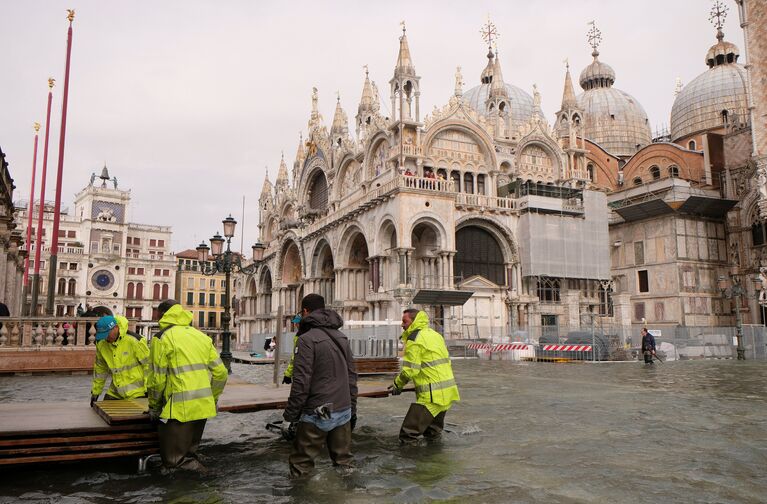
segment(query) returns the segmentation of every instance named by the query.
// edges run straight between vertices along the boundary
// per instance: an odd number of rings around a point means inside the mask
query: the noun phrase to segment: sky
[[[56,77],[51,122],[46,200],[54,200],[67,33],[66,8],[75,8],[74,30],[64,165],[62,205],[72,209],[74,197],[105,164],[122,188],[131,189],[131,222],[173,226],[173,250],[192,248],[222,229],[221,220],[231,213],[239,222],[233,243],[248,250],[258,239],[258,200],[266,170],[274,182],[282,151],[291,170],[300,131],[306,135],[313,86],[319,89],[319,107],[329,128],[338,94],[350,121],[351,132],[362,89],[365,63],[381,93],[382,113],[388,116],[389,86],[397,56],[401,21],[405,20],[411,53],[421,84],[421,111],[446,104],[453,92],[456,66],[461,66],[466,90],[478,84],[488,50],[478,32],[489,16],[499,32],[498,46],[505,80],[531,93],[537,83],[547,121],[552,122],[563,96],[564,60],[568,58],[575,79],[592,60],[586,37],[592,19],[603,34],[599,60],[611,64],[617,75],[615,86],[634,96],[644,106],[653,129],[668,125],[677,76],[685,84],[707,69],[703,58],[716,37],[709,20],[710,0],[607,0],[399,1],[222,1],[181,0],[120,2],[109,0],[0,0],[3,23],[0,33],[0,143],[16,185],[14,200],[29,199],[35,120],[44,125],[48,77]],[[724,29],[726,39],[745,49],[734,0],[725,0],[730,10]],[[40,136],[37,189],[42,162],[44,127]]]

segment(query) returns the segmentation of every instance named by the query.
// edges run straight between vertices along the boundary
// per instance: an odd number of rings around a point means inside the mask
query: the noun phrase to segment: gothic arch
[[[311,266],[310,277],[317,278],[315,277],[332,278],[333,276],[333,271],[335,268],[335,261],[332,248],[327,239],[322,238],[315,245],[312,255],[312,262]],[[328,271],[328,260],[331,268]]]
[[[450,242],[448,238],[447,231],[442,222],[440,217],[432,212],[423,212],[416,215],[407,224],[408,233],[400,239],[404,246],[412,246],[412,234],[416,227],[422,224],[430,226],[435,230],[436,238],[436,246],[443,250],[447,249]]]
[[[383,131],[380,131],[371,137],[366,150],[364,160],[362,167],[364,176],[364,180],[370,180],[387,171],[388,165],[389,152],[391,148],[391,143],[387,134]],[[378,150],[382,147],[383,150]]]
[[[340,163],[337,177],[335,178],[336,182],[334,185],[332,193],[332,200],[339,200],[355,191],[358,186],[366,179],[364,172],[363,164],[358,161],[353,155],[348,154],[343,157]],[[347,179],[351,176],[351,180]]]
[[[392,248],[399,247],[399,239],[397,227],[393,218],[387,214],[381,221],[379,225],[377,235],[374,246],[377,254],[382,255],[388,255],[392,253]]]
[[[455,230],[457,232],[461,229],[470,226],[478,227],[488,232],[495,238],[502,250],[504,257],[505,263],[513,263],[518,261],[518,250],[514,236],[508,228],[496,220],[490,217],[480,216],[473,216],[469,215],[456,221]]]
[[[284,262],[287,254],[291,246],[295,246],[298,258],[299,276],[299,280],[304,277],[305,267],[304,252],[301,243],[293,232],[289,231],[282,239],[278,248],[279,252],[277,258],[276,270],[282,282],[285,283],[285,279],[283,277],[285,266]],[[294,262],[291,266],[295,266]]]
[[[457,131],[470,137],[482,151],[483,157],[483,161],[479,168],[484,168],[485,171],[494,169],[497,165],[494,146],[492,140],[483,129],[473,123],[453,118],[447,118],[431,126],[426,132],[422,142],[424,156],[435,165],[439,164],[441,168],[448,168],[454,160],[452,158],[440,156],[431,156],[430,151],[433,144],[440,134],[451,131]]]
[[[546,138],[539,135],[534,135],[523,140],[520,144],[515,155],[517,169],[521,177],[532,177],[535,181],[552,182],[560,178],[564,172],[564,159],[562,158],[560,149]],[[530,151],[528,149],[537,147],[541,149],[552,162],[551,170],[549,174],[542,174],[530,173],[525,169],[534,165],[523,162],[523,155]]]

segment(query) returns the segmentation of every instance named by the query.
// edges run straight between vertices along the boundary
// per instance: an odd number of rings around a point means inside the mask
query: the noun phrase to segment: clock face
[[[99,270],[94,273],[91,278],[91,282],[95,288],[104,291],[110,289],[114,284],[114,275],[110,271],[106,270]]]

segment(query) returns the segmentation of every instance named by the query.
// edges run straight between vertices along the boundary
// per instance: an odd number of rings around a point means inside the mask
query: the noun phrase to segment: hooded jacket
[[[173,305],[159,321],[161,331],[152,338],[150,353],[150,370],[147,386],[150,409],[160,412],[160,418],[186,422],[216,416],[216,402],[223,391],[228,377],[227,370],[214,347],[211,338],[191,326],[192,316],[191,312],[183,310],[182,305]]]
[[[128,331],[128,319],[119,315],[115,317],[120,334],[112,344],[106,339],[96,342],[96,359],[94,365],[91,395],[96,396],[100,395],[104,387],[106,379],[111,376],[111,385],[105,394],[116,399],[129,399],[146,396],[145,380],[148,369],[149,355],[149,349],[144,338]]]
[[[357,389],[357,374],[348,338],[338,330],[343,324],[343,320],[335,311],[328,309],[320,309],[312,312],[302,319],[299,327],[297,344],[294,351],[294,358],[292,384],[287,406],[283,415],[286,421],[297,422],[303,413],[311,414],[319,406],[330,404],[331,413],[351,408],[352,415],[356,415]]]
[[[394,385],[401,390],[409,381],[413,381],[416,391],[417,403],[424,405],[435,417],[439,412],[448,410],[453,403],[461,400],[452,370],[449,354],[442,336],[437,332],[430,328],[428,315],[420,310],[410,325],[402,334],[402,339],[404,346],[404,353],[401,373],[395,378]]]

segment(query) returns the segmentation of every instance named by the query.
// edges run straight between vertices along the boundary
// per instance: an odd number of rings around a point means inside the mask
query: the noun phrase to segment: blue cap
[[[95,327],[96,331],[95,340],[99,341],[103,340],[107,338],[110,332],[117,324],[117,322],[114,316],[103,316],[96,322]]]
[[[301,322],[302,318],[300,314],[297,314],[292,318],[291,323],[295,324],[299,324]]]

